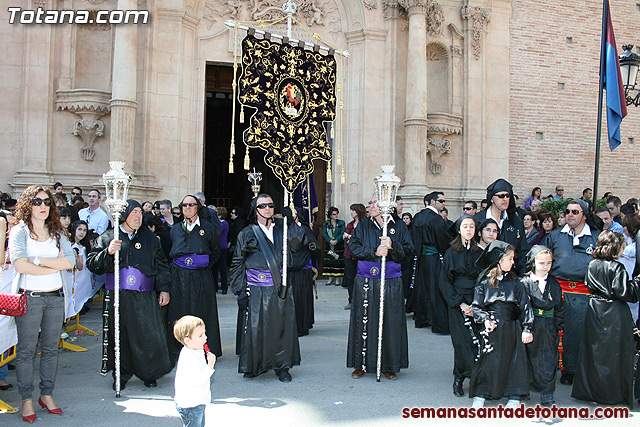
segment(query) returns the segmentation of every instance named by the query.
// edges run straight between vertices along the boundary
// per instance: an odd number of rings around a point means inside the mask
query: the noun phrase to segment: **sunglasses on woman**
[[[34,206],[38,206],[42,205],[43,202],[45,206],[50,207],[52,204],[52,200],[49,198],[42,199],[37,197],[32,199],[32,202]]]

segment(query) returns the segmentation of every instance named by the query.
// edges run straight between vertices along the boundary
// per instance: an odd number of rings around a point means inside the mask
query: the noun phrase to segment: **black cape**
[[[412,236],[413,244],[418,258],[415,284],[413,289],[411,306],[414,311],[415,324],[417,328],[432,326],[432,332],[442,334],[449,334],[448,310],[447,305],[442,296],[439,288],[441,268],[441,259],[449,247],[450,238],[443,218],[430,209],[426,208],[416,214],[413,220],[412,227],[413,231]],[[427,249],[435,253],[427,255],[423,252]]]
[[[348,337],[347,360],[347,367],[362,369],[366,372],[376,372],[379,319],[380,279],[371,279],[356,275],[354,285]],[[402,277],[385,279],[385,294],[382,351],[382,371],[395,372],[408,367],[408,348],[407,329],[402,287]],[[383,231],[371,217],[360,221],[348,243],[353,256],[358,260],[380,262],[382,258],[375,255]],[[402,264],[412,252],[413,246],[406,226],[403,221],[390,222],[388,226],[388,235],[392,241],[392,248],[386,260]]]
[[[239,348],[239,363],[238,372],[258,375],[272,369],[287,369],[300,364],[300,352],[297,334],[293,293],[289,291],[283,301],[277,294],[273,286],[247,286],[246,269],[270,270],[251,226],[245,228],[239,233],[230,271],[230,285],[234,293],[239,295],[239,320],[240,338],[237,344]],[[270,241],[265,234],[265,239],[270,246],[280,267],[282,267],[283,239],[283,220],[276,220],[273,234],[274,242]]]
[[[498,282],[497,289],[491,286],[489,277],[485,277],[475,288],[473,305],[474,317],[477,323],[482,324],[493,316],[497,321],[497,326],[489,335],[488,340],[494,351],[482,353],[472,371],[469,392],[470,397],[480,396],[489,399],[499,399],[506,396],[517,400],[528,395],[529,385],[526,352],[521,339],[523,329],[529,331],[533,322],[533,312],[529,298],[522,284],[518,280],[506,279]]]
[[[174,260],[184,255],[193,254],[205,255],[209,256],[209,264],[205,267],[197,269],[182,268],[171,261],[170,267],[172,280],[171,287],[171,300],[168,306],[168,326],[167,330],[172,360],[176,361],[182,346],[173,336],[173,323],[185,315],[192,315],[201,318],[204,322],[206,327],[209,347],[212,353],[219,357],[222,353],[216,295],[211,267],[217,262],[220,254],[219,237],[212,224],[201,219],[200,224],[195,226],[192,231],[188,232],[184,223],[175,223],[170,232],[172,242],[171,259]]]
[[[288,279],[290,290],[293,294],[295,307],[298,336],[308,335],[309,330],[313,328],[314,318],[314,295],[313,284],[314,271],[309,268],[305,268],[311,259],[318,259],[322,252],[317,241],[310,228],[303,224],[292,224],[288,230],[288,264],[289,268]]]
[[[124,290],[120,291],[119,313],[120,319],[120,353],[121,381],[126,382],[134,375],[146,381],[156,380],[172,369],[157,293],[170,291],[170,279],[168,265],[160,243],[154,233],[143,225],[131,239],[126,233],[120,230],[119,236],[122,241],[119,260],[120,268],[135,267],[146,275],[155,277],[155,290],[150,292],[141,292]],[[114,256],[107,253],[108,246],[114,236],[114,229],[109,229],[98,238],[87,256],[87,268],[95,274],[114,273]],[[114,370],[114,334],[113,291],[107,291],[111,303],[105,307],[109,321],[107,370]]]
[[[475,263],[482,252],[479,247],[475,252],[471,248],[458,251],[450,247],[445,254],[443,262],[440,285],[440,290],[448,306],[449,324],[452,342],[454,349],[454,363],[453,374],[456,379],[461,379],[465,377],[470,377],[478,351],[479,328],[472,318],[468,319],[465,325],[465,317],[460,308],[460,304],[465,303],[471,305],[473,301],[475,282],[481,270]]]
[[[609,405],[623,404],[633,409],[633,371],[635,347],[633,337],[633,321],[627,302],[637,302],[640,298],[640,280],[636,278],[629,280],[623,265],[617,261],[594,259],[589,265],[587,274],[586,285],[592,293],[586,312],[572,394],[574,398]]]
[[[534,339],[531,343],[525,345],[531,378],[530,385],[532,390],[545,394],[554,393],[559,360],[558,346],[559,342],[558,331],[563,328],[564,320],[564,308],[562,296],[562,290],[556,278],[548,274],[544,293],[539,290],[538,281],[529,276],[520,280],[529,296],[534,313],[534,320],[532,328]],[[553,310],[552,316],[548,317],[551,313],[542,311]]]

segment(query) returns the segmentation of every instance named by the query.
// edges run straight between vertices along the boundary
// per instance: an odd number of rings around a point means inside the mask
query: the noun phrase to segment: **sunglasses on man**
[[[263,203],[256,206],[258,207],[256,208],[261,209],[270,208],[274,208],[274,203]]]
[[[570,213],[574,215],[578,215],[578,214],[582,213],[582,211],[577,209],[565,209],[564,211],[565,215],[568,215]]]
[[[497,197],[501,199],[508,198],[510,198],[511,195],[508,193],[501,193],[499,194],[495,194],[495,197]]]
[[[52,204],[52,200],[49,198],[42,199],[37,197],[35,198],[33,198],[32,202],[34,206],[39,206],[43,204],[43,202],[45,206],[50,207]]]

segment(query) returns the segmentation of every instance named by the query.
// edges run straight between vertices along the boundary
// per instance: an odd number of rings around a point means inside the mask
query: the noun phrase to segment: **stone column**
[[[399,4],[406,9],[409,16],[407,63],[406,105],[405,130],[404,175],[404,183],[401,193],[411,207],[418,209],[424,207],[421,201],[426,191],[426,151],[427,129],[427,65],[426,50],[427,28],[426,17],[429,0],[400,0]]]
[[[127,169],[131,171],[133,164],[134,141],[136,106],[137,50],[137,24],[120,24],[116,25],[114,46],[113,65],[112,98],[110,102],[111,114],[110,161],[127,161]],[[118,10],[137,10],[137,0],[118,0]]]

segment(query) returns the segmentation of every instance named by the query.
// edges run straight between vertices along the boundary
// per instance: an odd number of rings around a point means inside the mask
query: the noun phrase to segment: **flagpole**
[[[605,73],[606,53],[606,36],[609,5],[609,0],[604,0],[603,5],[603,12],[601,38],[601,52],[600,59],[599,82],[598,112],[597,121],[597,132],[596,139],[595,160],[594,177],[592,210],[595,212],[597,208],[598,192],[599,167],[602,125],[603,93]]]

